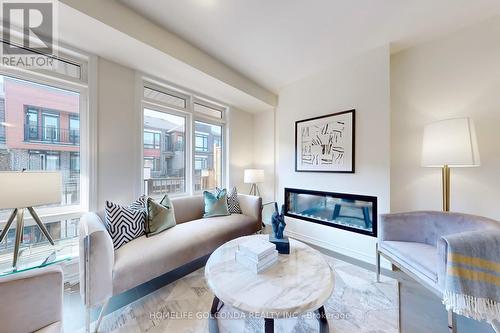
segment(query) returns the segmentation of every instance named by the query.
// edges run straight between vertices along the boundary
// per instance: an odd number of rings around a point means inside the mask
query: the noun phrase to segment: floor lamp
[[[244,183],[249,184],[251,184],[250,195],[259,196],[260,196],[260,192],[258,187],[257,185],[258,183],[262,183],[264,180],[264,170],[260,169],[245,169],[244,172]]]
[[[15,218],[16,220],[16,233],[13,257],[13,267],[16,268],[17,264],[20,245],[23,237],[24,222],[24,213],[26,209],[34,220],[50,243],[54,246],[54,242],[47,229],[38,216],[33,207],[43,205],[61,203],[61,190],[62,184],[60,172],[0,172],[0,182],[1,186],[0,193],[0,209],[13,209],[0,235],[0,243],[5,238]]]
[[[422,152],[422,165],[426,167],[440,167],[442,170],[442,189],[443,211],[450,211],[450,168],[457,167],[471,167],[480,165],[480,159],[475,129],[473,121],[469,118],[458,118],[439,121],[427,125],[424,130]]]

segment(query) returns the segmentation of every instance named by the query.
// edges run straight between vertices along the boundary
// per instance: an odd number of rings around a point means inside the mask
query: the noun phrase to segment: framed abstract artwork
[[[354,173],[355,167],[355,109],[298,121],[295,122],[295,171],[300,172],[321,172],[344,173]]]

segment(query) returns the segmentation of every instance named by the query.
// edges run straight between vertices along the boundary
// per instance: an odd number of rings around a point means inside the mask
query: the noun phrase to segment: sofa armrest
[[[63,273],[62,268],[58,265],[54,265],[11,275],[0,279],[0,291],[2,306],[0,306],[0,310],[1,332],[32,332],[40,329],[55,323],[61,322],[63,317]]]
[[[262,199],[261,197],[243,194],[238,194],[238,200],[243,214],[251,217],[255,218],[259,225],[259,229],[260,231],[262,220]]]
[[[95,213],[85,213],[80,220],[79,229],[79,250],[80,258],[79,262],[80,276],[80,292],[86,306],[91,307],[101,304],[111,297],[113,293],[113,282],[112,273],[114,262],[114,249],[112,240],[99,216]]]

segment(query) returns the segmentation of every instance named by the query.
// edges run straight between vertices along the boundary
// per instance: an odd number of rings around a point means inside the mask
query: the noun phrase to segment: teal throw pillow
[[[230,215],[228,210],[227,197],[227,193],[226,189],[225,189],[215,194],[211,192],[207,191],[203,192],[205,207],[204,217],[208,217],[223,216]]]

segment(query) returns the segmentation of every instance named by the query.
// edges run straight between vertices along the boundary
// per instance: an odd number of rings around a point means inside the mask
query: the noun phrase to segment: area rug
[[[204,278],[204,269],[202,268],[106,316],[101,325],[99,332],[160,332],[195,333],[208,332],[208,323],[207,319],[213,298]],[[335,290],[325,306],[331,332],[340,333],[396,333],[398,329],[398,309],[397,284],[395,280],[383,276],[382,283],[376,283],[374,273],[354,265],[326,256],[335,273]],[[222,309],[218,323],[221,333],[257,333],[264,332],[264,319],[249,317],[226,305]],[[312,315],[307,314],[297,318],[275,320],[275,332],[286,333],[318,332],[318,322]]]

